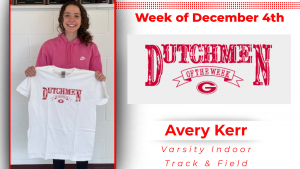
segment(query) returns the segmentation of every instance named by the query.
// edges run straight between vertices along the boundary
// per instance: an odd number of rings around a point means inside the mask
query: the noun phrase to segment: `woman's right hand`
[[[32,77],[36,75],[35,67],[33,66],[29,67],[28,67],[25,72],[26,77]]]

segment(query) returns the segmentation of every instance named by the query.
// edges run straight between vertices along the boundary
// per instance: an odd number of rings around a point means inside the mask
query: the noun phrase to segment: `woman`
[[[69,1],[62,6],[58,20],[59,22],[59,28],[62,33],[56,38],[46,41],[41,48],[38,57],[36,64],[37,67],[50,65],[54,65],[58,67],[65,68],[77,68],[82,69],[91,70],[95,71],[96,80],[105,81],[106,77],[102,73],[102,66],[98,49],[96,45],[92,42],[92,38],[90,34],[87,30],[89,27],[89,19],[87,16],[86,10],[79,3],[75,1]],[[28,77],[35,76],[35,68],[32,66],[25,71],[25,75]]]
[[[87,30],[89,27],[89,19],[87,15],[86,11],[78,2],[74,1],[67,2],[61,7],[60,14],[58,19],[59,23],[59,29],[61,33],[57,38],[51,39],[45,42],[42,46],[40,50],[36,64],[36,67],[52,65],[62,68],[76,68],[90,70],[95,71],[95,76],[97,80],[101,81],[105,81],[106,77],[102,73],[102,66],[99,52],[97,46],[92,42],[92,38],[90,34]],[[54,169],[63,169],[64,167],[65,160],[53,159]],[[25,76],[30,77],[35,76],[36,73],[34,65],[25,71]],[[88,161],[76,161],[77,169],[87,169]]]

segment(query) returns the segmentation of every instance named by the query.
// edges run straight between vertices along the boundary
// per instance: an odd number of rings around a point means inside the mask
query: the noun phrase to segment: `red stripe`
[[[10,0],[9,1],[9,169],[11,169],[11,4]]]
[[[117,94],[116,85],[117,81],[116,80],[116,67],[117,69],[116,62],[116,3],[117,3],[115,0],[114,7],[114,169],[118,168],[117,167],[117,159],[116,152],[117,144],[116,140],[117,136],[117,122],[116,118],[117,112],[117,108],[116,103],[117,105],[116,92]]]

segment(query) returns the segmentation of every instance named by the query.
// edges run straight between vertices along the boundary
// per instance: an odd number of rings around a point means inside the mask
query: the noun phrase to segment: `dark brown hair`
[[[92,37],[90,33],[86,30],[89,28],[89,19],[86,11],[82,5],[75,1],[69,1],[65,3],[61,8],[58,20],[59,24],[58,28],[59,28],[62,33],[65,33],[65,29],[63,26],[63,15],[67,6],[69,5],[73,5],[78,7],[80,9],[81,17],[81,25],[79,29],[78,30],[77,36],[80,40],[81,42],[85,43],[86,47],[87,46],[89,45],[87,44],[92,42]]]

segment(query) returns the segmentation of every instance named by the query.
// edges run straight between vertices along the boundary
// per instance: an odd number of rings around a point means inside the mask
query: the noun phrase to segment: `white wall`
[[[28,159],[27,154],[28,105],[27,107],[28,99],[15,91],[18,84],[26,78],[24,72],[28,66],[34,66],[41,46],[45,41],[58,35],[57,28],[58,23],[57,19],[59,14],[59,7],[50,5],[42,6],[32,6],[34,7],[16,5],[18,6],[12,6],[11,15],[11,164],[45,164],[52,163],[52,160],[34,159]],[[103,72],[107,78],[106,83],[108,92],[110,99],[107,105],[97,107],[97,123],[95,144],[93,157],[90,163],[114,163],[114,74],[114,11],[112,6],[106,7],[85,6],[89,16],[91,25],[89,30],[92,34],[100,52],[103,68]],[[67,160],[66,163],[74,163]]]

